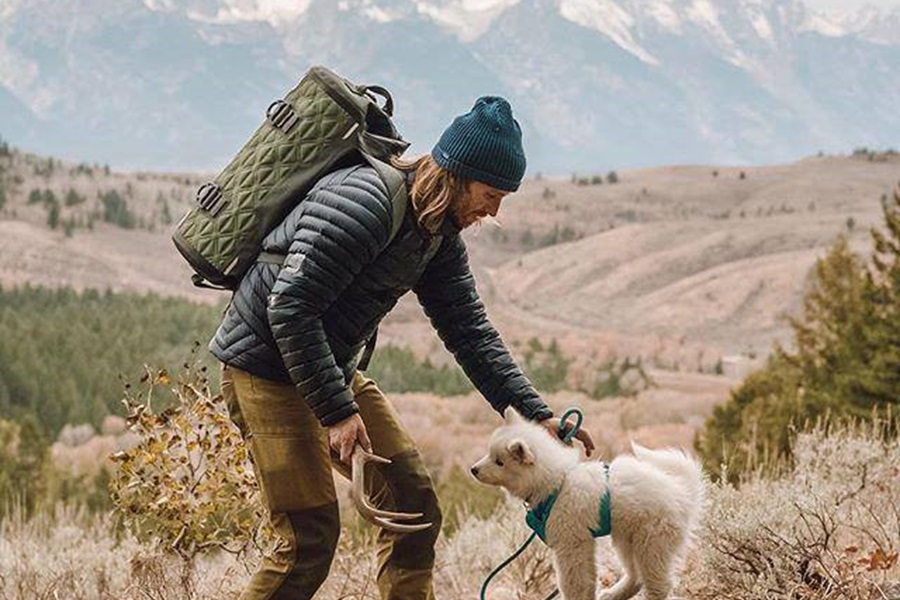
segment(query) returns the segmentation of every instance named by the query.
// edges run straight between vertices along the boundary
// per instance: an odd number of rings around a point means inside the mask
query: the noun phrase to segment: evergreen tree
[[[796,352],[789,357],[801,371],[805,389],[809,395],[811,417],[826,410],[838,413],[846,412],[852,405],[848,401],[852,394],[856,377],[873,352],[867,341],[866,329],[871,323],[871,305],[868,301],[871,292],[864,264],[861,259],[850,250],[846,236],[841,235],[827,256],[816,263],[813,284],[804,298],[804,309],[802,319],[789,319],[795,335]]]
[[[872,350],[864,364],[860,365],[860,371],[853,390],[863,407],[878,404],[897,404],[900,399],[900,183],[894,190],[893,199],[882,198],[882,205],[885,226],[884,230],[872,229],[874,248],[872,259],[872,269],[868,276],[871,309],[868,317],[872,322],[865,332],[867,347]]]
[[[144,364],[175,370],[189,354],[192,342],[205,343],[218,324],[219,314],[215,307],[197,305],[183,300],[148,295],[100,293],[88,290],[80,294],[68,289],[52,290],[24,287],[9,291],[0,290],[0,418],[19,419],[36,414],[42,430],[52,438],[65,423],[90,423],[97,428],[107,414],[121,413],[122,377],[132,381],[142,374]],[[210,366],[214,361],[204,354],[204,358]]]
[[[70,188],[67,193],[65,197],[65,206],[73,206],[81,203],[85,201],[85,197],[78,194],[74,189]]]
[[[836,417],[870,417],[874,408],[896,400],[900,387],[897,382],[897,299],[885,286],[890,277],[873,276],[860,257],[850,250],[846,236],[841,235],[826,257],[816,262],[811,285],[804,298],[802,316],[790,320],[794,335],[794,351],[777,347],[764,368],[748,377],[723,406],[717,407],[696,441],[696,447],[710,472],[716,473],[720,464],[726,462],[732,475],[768,462],[771,457],[787,455],[791,426],[802,428],[812,420],[825,415]],[[896,209],[886,212],[889,233],[876,238],[876,272],[897,272],[900,223]],[[884,372],[892,364],[893,371]]]
[[[33,418],[26,418],[18,423],[0,419],[0,499],[4,499],[0,506],[0,518],[10,509],[9,501],[13,501],[23,508],[26,515],[31,515],[42,493],[43,479],[41,475],[48,456],[48,446]]]
[[[50,205],[48,212],[47,222],[51,229],[55,229],[59,226],[59,221],[60,209],[58,204],[54,203]]]

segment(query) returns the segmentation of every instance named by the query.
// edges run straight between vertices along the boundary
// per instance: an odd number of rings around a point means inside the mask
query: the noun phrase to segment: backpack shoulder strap
[[[388,241],[389,245],[396,236],[403,223],[409,201],[406,185],[406,178],[400,170],[367,154],[363,154],[364,158],[376,171],[387,186],[393,212],[392,217],[392,227]],[[376,346],[377,334],[377,329],[367,341],[366,345],[357,363],[357,369],[364,372],[368,367]]]
[[[408,196],[406,186],[406,179],[400,170],[387,163],[365,154],[364,158],[376,171],[387,186],[393,212],[392,219],[392,227],[388,241],[389,245],[398,232],[404,220],[408,202]]]

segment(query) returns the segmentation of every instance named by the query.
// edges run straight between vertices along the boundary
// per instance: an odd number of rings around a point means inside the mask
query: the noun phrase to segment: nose
[[[499,211],[500,206],[501,202],[498,200],[491,203],[488,208],[488,212],[492,217],[496,217]]]
[[[477,477],[479,470],[477,466],[472,466],[470,470],[470,471],[472,474],[472,475]]]

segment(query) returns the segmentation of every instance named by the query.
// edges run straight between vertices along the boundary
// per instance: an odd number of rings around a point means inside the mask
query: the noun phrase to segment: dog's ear
[[[510,441],[507,448],[514,460],[524,465],[529,465],[534,464],[535,457],[531,450],[523,439],[515,439]]]
[[[504,416],[505,422],[509,425],[521,423],[524,419],[522,417],[512,406],[508,406],[504,412]]]

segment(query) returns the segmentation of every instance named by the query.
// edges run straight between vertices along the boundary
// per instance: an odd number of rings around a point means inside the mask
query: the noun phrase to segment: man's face
[[[495,217],[499,211],[501,202],[508,193],[481,182],[475,181],[469,181],[465,195],[454,206],[452,215],[458,227],[462,229],[470,226],[486,216]]]

